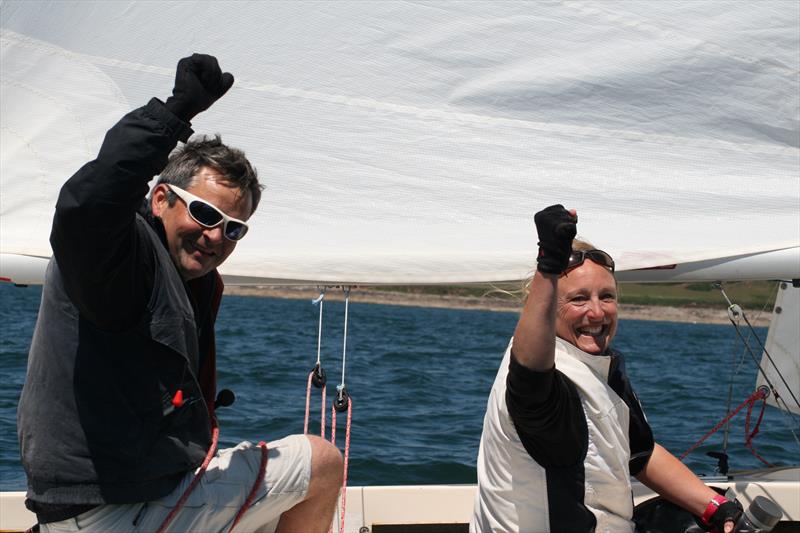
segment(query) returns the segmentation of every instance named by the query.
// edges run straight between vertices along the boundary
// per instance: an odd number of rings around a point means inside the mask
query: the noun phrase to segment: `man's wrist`
[[[153,96],[145,107],[145,111],[154,118],[162,122],[175,137],[182,142],[186,143],[194,132],[190,123],[185,121],[170,110],[163,101]]]

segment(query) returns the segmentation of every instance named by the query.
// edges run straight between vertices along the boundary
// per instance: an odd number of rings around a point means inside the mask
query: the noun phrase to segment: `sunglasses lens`
[[[585,259],[589,259],[595,263],[610,269],[613,274],[615,267],[614,262],[610,255],[600,250],[589,250],[587,251],[573,251],[569,258],[567,269],[574,268],[584,263]]]
[[[225,234],[228,239],[235,241],[239,240],[244,237],[247,232],[247,226],[238,222],[233,221],[229,221],[226,225],[225,230]]]
[[[189,205],[189,210],[191,215],[201,224],[208,227],[212,227],[220,223],[222,217],[220,213],[210,205],[200,201],[194,200]]]
[[[615,267],[613,259],[606,253],[602,251],[598,250],[594,250],[586,252],[586,256],[593,261],[598,264],[610,269],[613,273]]]

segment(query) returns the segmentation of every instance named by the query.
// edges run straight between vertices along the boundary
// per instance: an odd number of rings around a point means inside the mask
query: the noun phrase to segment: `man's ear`
[[[151,197],[151,209],[154,216],[160,217],[163,212],[169,207],[168,200],[168,187],[164,184],[158,184],[153,190]]]

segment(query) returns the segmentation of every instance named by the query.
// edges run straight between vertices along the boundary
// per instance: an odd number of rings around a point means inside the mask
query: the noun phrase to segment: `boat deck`
[[[475,485],[423,485],[419,486],[381,486],[351,487],[347,488],[345,533],[464,533],[472,513]],[[783,523],[776,531],[800,530],[800,466],[735,474],[732,478],[704,478],[707,484],[723,490],[732,488],[745,507],[758,495],[764,496],[775,502],[784,512]],[[23,531],[35,523],[35,516],[24,507],[24,492],[0,492],[0,532]],[[634,504],[639,504],[655,497],[655,493],[636,481],[633,485]]]

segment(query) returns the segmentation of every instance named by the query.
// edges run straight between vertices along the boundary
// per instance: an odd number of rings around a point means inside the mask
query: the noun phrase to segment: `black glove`
[[[179,61],[177,67],[173,95],[166,100],[165,104],[171,112],[186,122],[190,122],[199,113],[206,110],[229,90],[235,80],[230,73],[222,73],[216,58],[208,55],[194,53],[191,57],[184,58]]]
[[[728,500],[721,504],[708,520],[708,523],[703,523],[699,517],[694,520],[703,528],[703,531],[709,531],[712,533],[722,533],[725,531],[724,527],[726,522],[731,521],[735,526],[743,512],[743,506],[736,500]]]
[[[539,251],[537,259],[537,270],[544,273],[559,274],[566,270],[572,246],[572,241],[576,234],[577,217],[571,215],[560,203],[548,207],[538,213],[534,216],[539,239]]]

